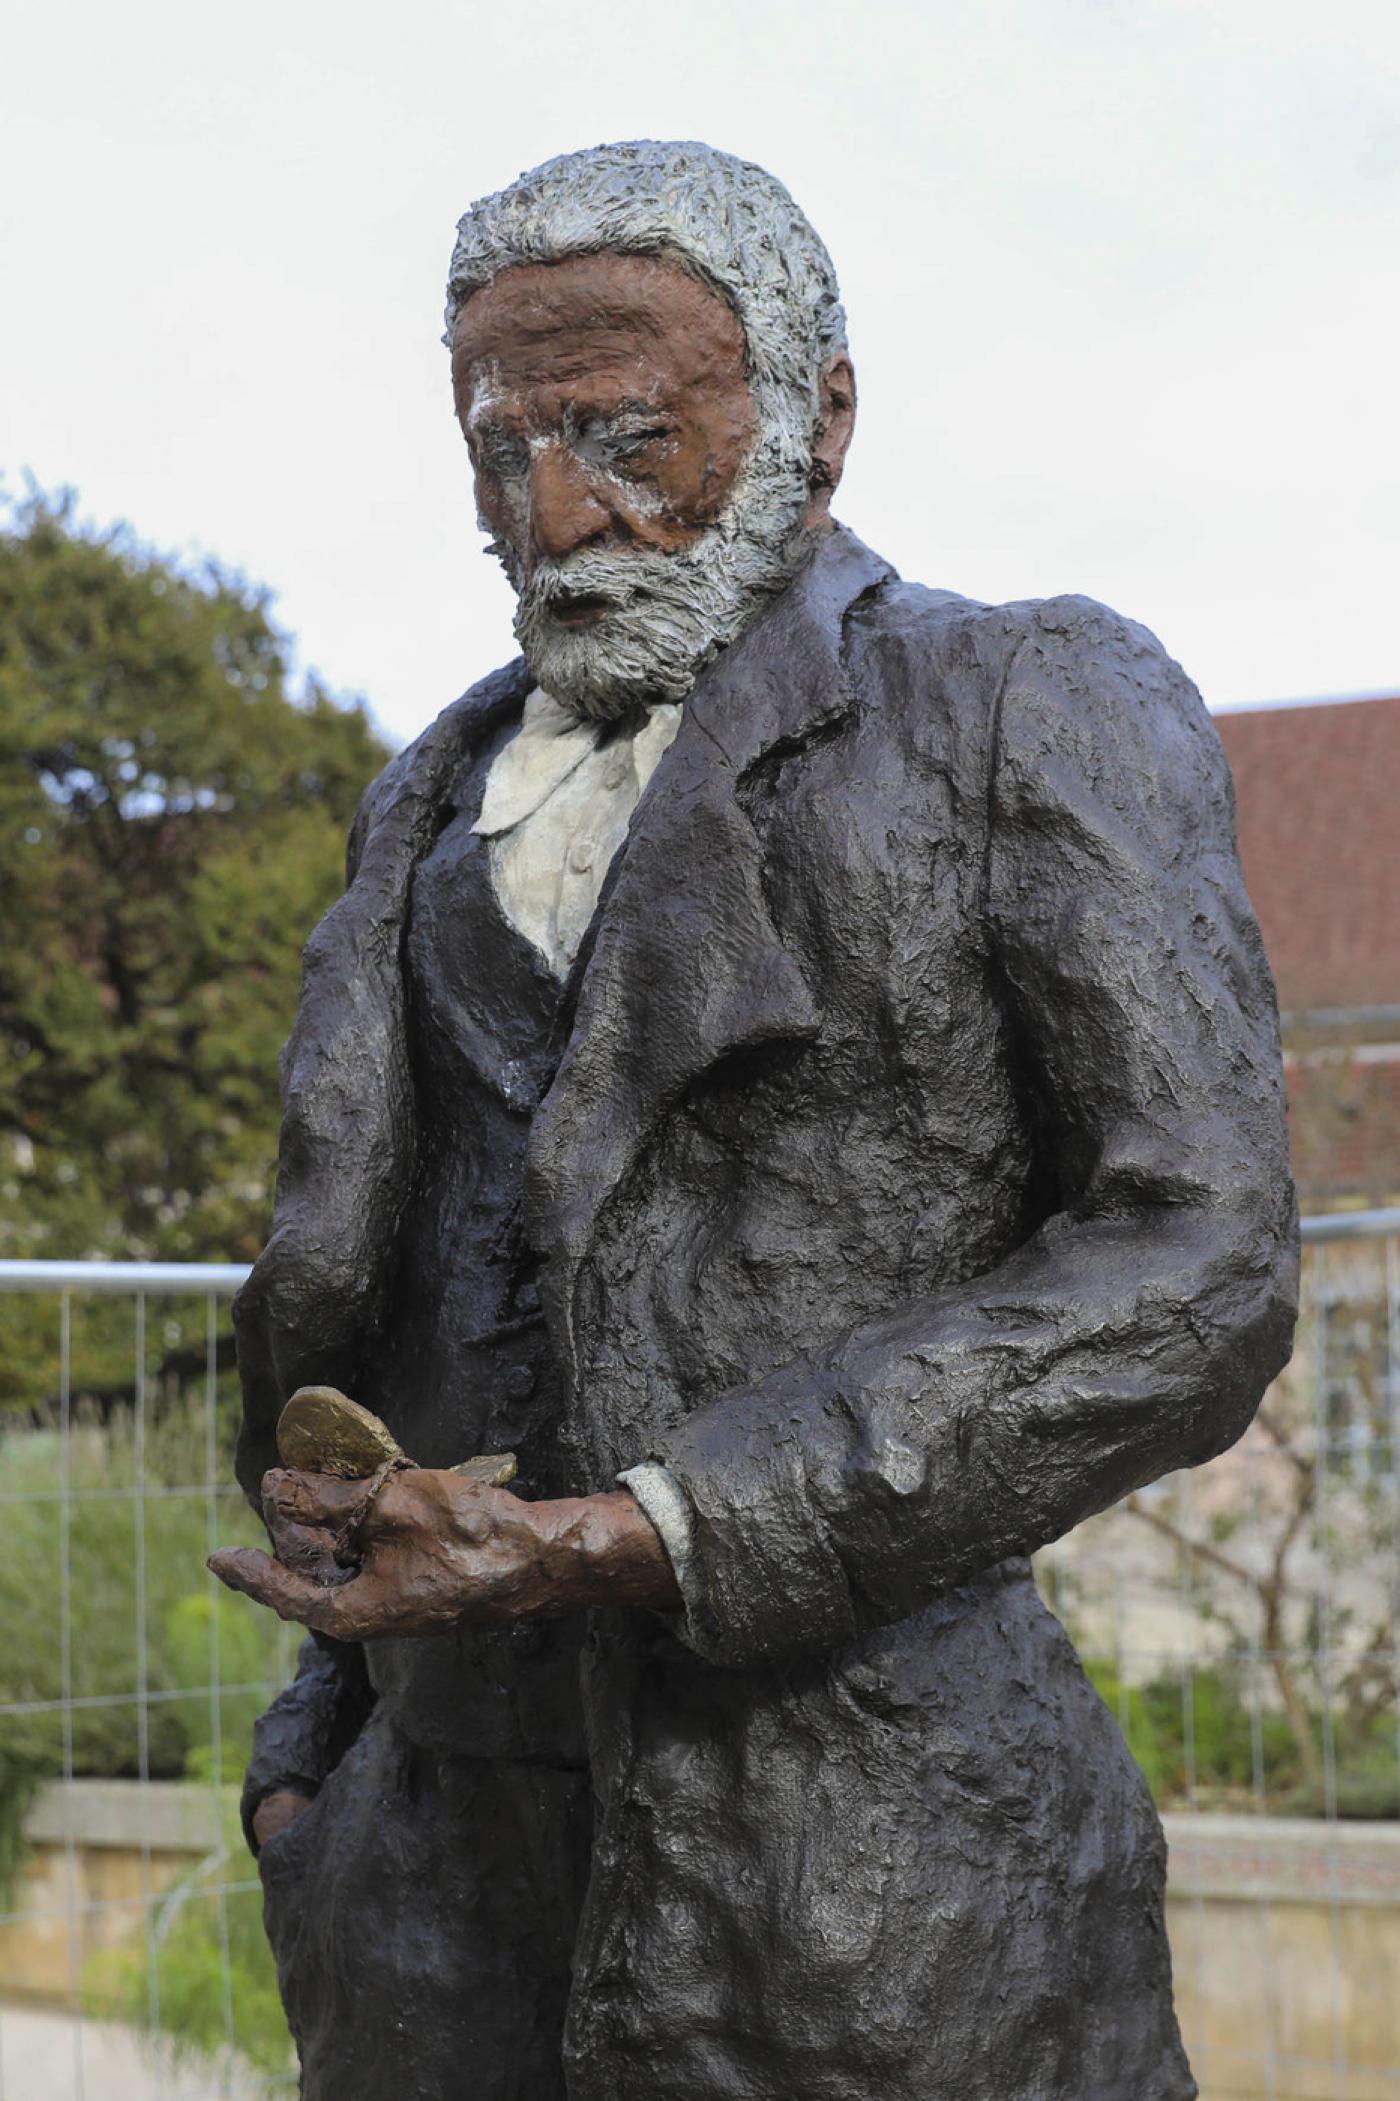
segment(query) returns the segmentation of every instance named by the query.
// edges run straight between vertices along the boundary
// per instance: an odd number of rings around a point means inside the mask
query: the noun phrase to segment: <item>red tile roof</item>
[[[1236,780],[1241,855],[1248,887],[1278,984],[1280,1007],[1287,1013],[1334,1008],[1400,1006],[1400,696],[1382,699],[1240,711],[1215,717]]]

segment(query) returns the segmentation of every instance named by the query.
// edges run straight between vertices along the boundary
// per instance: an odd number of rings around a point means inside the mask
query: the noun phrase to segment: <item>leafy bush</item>
[[[1380,1717],[1358,1720],[1339,1708],[1332,1718],[1333,1782],[1329,1796],[1306,1771],[1294,1731],[1283,1714],[1250,1698],[1250,1664],[1229,1659],[1183,1673],[1163,1673],[1140,1685],[1125,1684],[1111,1659],[1086,1656],[1087,1675],[1116,1718],[1159,1806],[1197,1805],[1223,1808],[1262,1800],[1273,1814],[1383,1818],[1400,1816],[1400,1778],[1393,1719]],[[1308,1704],[1304,1721],[1320,1746],[1324,1731],[1321,1701]]]
[[[6,1500],[0,1535],[0,1709],[6,1710],[0,1738],[0,1870],[14,1861],[24,1809],[35,1785],[70,1768],[76,1775],[178,1777],[186,1771],[192,1750],[218,1751],[222,1777],[233,1779],[246,1761],[253,1719],[290,1672],[290,1638],[275,1619],[243,1598],[215,1589],[202,1565],[211,1543],[254,1543],[261,1529],[236,1488],[205,1485],[209,1457],[201,1412],[185,1406],[153,1425],[141,1441],[131,1414],[75,1425],[68,1441],[67,1498],[63,1497],[63,1446],[58,1432],[19,1431],[0,1438],[0,1493]],[[215,1455],[216,1482],[230,1479],[227,1450]]]

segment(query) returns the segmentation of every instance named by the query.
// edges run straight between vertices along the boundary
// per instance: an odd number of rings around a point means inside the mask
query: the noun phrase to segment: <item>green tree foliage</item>
[[[361,791],[385,757],[362,708],[341,705],[313,682],[301,697],[290,691],[286,640],[271,621],[268,594],[211,565],[190,569],[139,544],[124,528],[98,533],[78,522],[72,497],[35,494],[0,511],[0,1195],[0,1255],[226,1261],[252,1258],[266,1231],[276,1144],[275,1060],[294,1009],[301,943],[342,884],[344,835]],[[4,1308],[0,1405],[35,1406],[53,1389],[52,1308]],[[114,1331],[110,1379],[130,1385]]]

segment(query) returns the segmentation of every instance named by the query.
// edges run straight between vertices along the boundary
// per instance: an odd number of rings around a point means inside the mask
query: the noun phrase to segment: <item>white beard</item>
[[[759,611],[791,581],[805,558],[808,481],[783,448],[759,443],[719,519],[686,548],[672,554],[644,548],[605,551],[586,548],[557,562],[542,562],[525,585],[512,549],[494,546],[517,590],[515,634],[540,686],[571,712],[591,720],[616,720],[636,707],[685,700],[704,667],[748,626]],[[584,629],[571,628],[556,618],[553,606],[562,594],[601,597],[609,607]]]

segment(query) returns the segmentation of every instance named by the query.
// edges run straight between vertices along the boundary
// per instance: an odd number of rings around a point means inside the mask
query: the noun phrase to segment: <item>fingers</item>
[[[206,1565],[227,1586],[272,1609],[281,1618],[332,1635],[345,1635],[348,1621],[344,1590],[328,1589],[291,1570],[255,1548],[222,1548],[210,1556]]]
[[[263,1512],[281,1558],[286,1559],[281,1542],[290,1527],[308,1527],[344,1539],[353,1536],[364,1545],[425,1527],[436,1534],[446,1526],[468,1533],[490,1530],[493,1510],[504,1500],[509,1511],[519,1500],[501,1487],[453,1470],[409,1469],[352,1480],[276,1467],[262,1477]]]
[[[271,1839],[290,1827],[312,1804],[314,1797],[298,1789],[277,1789],[262,1798],[252,1816],[253,1849],[257,1853]]]
[[[351,1520],[366,1497],[367,1481],[279,1468],[266,1472],[261,1483],[263,1510],[270,1528],[282,1523],[338,1528]]]

